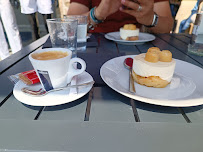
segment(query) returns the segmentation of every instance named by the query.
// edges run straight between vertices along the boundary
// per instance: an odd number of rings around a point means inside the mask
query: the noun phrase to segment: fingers
[[[145,9],[146,7],[147,11],[149,9],[153,9],[154,1],[155,0],[121,0],[121,4],[125,6],[125,8],[131,9],[135,11],[138,11],[136,10],[140,11],[140,6]],[[120,9],[123,10],[125,9]]]
[[[143,6],[140,5],[140,4],[130,1],[126,0],[122,0],[121,2],[125,7],[120,8],[121,11],[131,15],[135,17],[137,17],[141,15],[142,14]]]
[[[142,7],[143,6],[139,5],[137,11],[138,12],[142,11]]]
[[[130,0],[121,0],[122,5],[123,5],[129,9],[124,9],[121,7],[120,6],[120,11],[124,12],[131,15],[135,17],[137,21],[141,24],[148,25],[150,25],[153,19],[154,9],[153,11],[154,5],[154,0],[137,0],[135,3],[135,0],[134,1]]]
[[[121,2],[125,7],[126,8],[131,9],[134,10],[138,10],[139,6],[140,6],[138,2],[136,1],[122,0],[121,1]],[[123,10],[124,10],[123,8],[119,8]],[[128,9],[125,9],[126,10]]]

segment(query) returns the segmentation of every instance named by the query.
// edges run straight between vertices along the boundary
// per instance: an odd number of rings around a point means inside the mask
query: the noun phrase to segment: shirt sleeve
[[[73,2],[82,4],[88,7],[89,9],[91,7],[91,3],[90,0],[70,0],[71,4]]]

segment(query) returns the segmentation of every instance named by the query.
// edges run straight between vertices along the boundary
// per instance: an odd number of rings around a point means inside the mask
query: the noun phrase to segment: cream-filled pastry
[[[149,86],[147,87],[163,88],[167,86],[170,83],[174,73],[176,63],[174,59],[172,59],[172,54],[170,51],[166,50],[160,51],[159,48],[153,47],[154,48],[150,48],[147,53],[143,53],[134,57],[133,62],[133,80],[142,85]]]
[[[131,24],[125,24],[124,27],[120,28],[120,35],[121,39],[130,41],[134,41],[139,39],[139,29],[135,26],[137,25]]]

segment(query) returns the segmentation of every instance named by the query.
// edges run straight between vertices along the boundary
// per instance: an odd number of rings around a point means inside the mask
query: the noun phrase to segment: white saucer
[[[153,41],[155,38],[155,36],[151,34],[148,33],[144,33],[140,32],[139,35],[139,40],[133,41],[121,40],[120,37],[120,32],[113,32],[105,34],[105,38],[113,41],[120,44],[127,45],[140,45],[145,43],[146,42]]]
[[[82,97],[89,92],[93,85],[91,85],[83,87],[79,87],[78,92],[78,93],[75,92],[70,90],[70,88],[63,90],[59,91],[51,92],[44,96],[38,97],[31,96],[26,94],[21,91],[22,88],[28,86],[21,81],[18,81],[15,85],[13,91],[13,93],[16,99],[25,104],[35,106],[53,106],[63,104],[74,101]],[[92,76],[88,73],[87,72],[83,72],[83,73],[77,76],[77,84],[80,84],[88,82],[93,81],[93,80]],[[36,87],[41,87],[41,85],[40,83],[33,85]],[[74,87],[73,89],[75,89]]]

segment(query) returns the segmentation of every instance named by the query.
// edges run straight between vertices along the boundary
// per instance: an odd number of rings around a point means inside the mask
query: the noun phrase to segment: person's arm
[[[88,15],[89,13],[89,8],[86,6],[82,4],[74,2],[72,2],[69,7],[67,14],[68,15]]]
[[[97,18],[97,19],[102,20],[103,20],[108,16],[114,13],[119,10],[119,8],[121,5],[121,0],[101,0],[101,1],[98,7],[97,6],[95,10],[95,14]],[[84,14],[88,14],[89,10],[90,9],[86,6],[82,4],[74,2],[72,2],[69,7],[68,14],[69,15],[75,15]]]
[[[102,0],[99,5],[98,7],[94,8],[94,14],[96,18],[97,19],[102,21],[106,19],[106,17],[114,13],[120,9],[118,8],[122,5],[121,4],[120,0]],[[88,23],[90,23],[95,26],[96,26],[97,22],[96,24],[90,17],[90,11],[88,7],[82,4],[74,2],[72,2],[69,7],[69,9],[67,15],[87,15],[88,19]]]
[[[82,4],[74,2],[72,2],[69,7],[67,14],[68,15],[86,15],[87,17],[88,27],[90,27],[91,27],[90,25],[91,23],[92,27],[93,27],[97,25],[93,22],[92,21],[90,18],[90,14],[89,16],[90,11],[88,7]],[[88,28],[88,32],[90,29]]]
[[[169,33],[173,28],[174,21],[171,14],[169,3],[168,1],[163,1],[165,2],[159,2],[155,3],[154,8],[154,12],[158,14],[159,15],[158,24],[157,23],[156,27],[149,29],[154,33]]]
[[[164,1],[155,3],[154,2],[153,0],[138,0],[138,3],[133,2],[128,0],[121,0],[122,4],[131,9],[124,9],[120,8],[120,10],[131,15],[135,17],[138,22],[143,25],[147,25],[148,26],[152,24],[154,16],[154,12],[155,13],[159,16],[158,19],[157,25],[154,27],[148,28],[151,32],[156,33],[168,33],[172,30],[173,26],[173,21],[174,23],[171,13],[169,3],[168,1]],[[141,6],[141,8],[139,11],[139,6]]]

